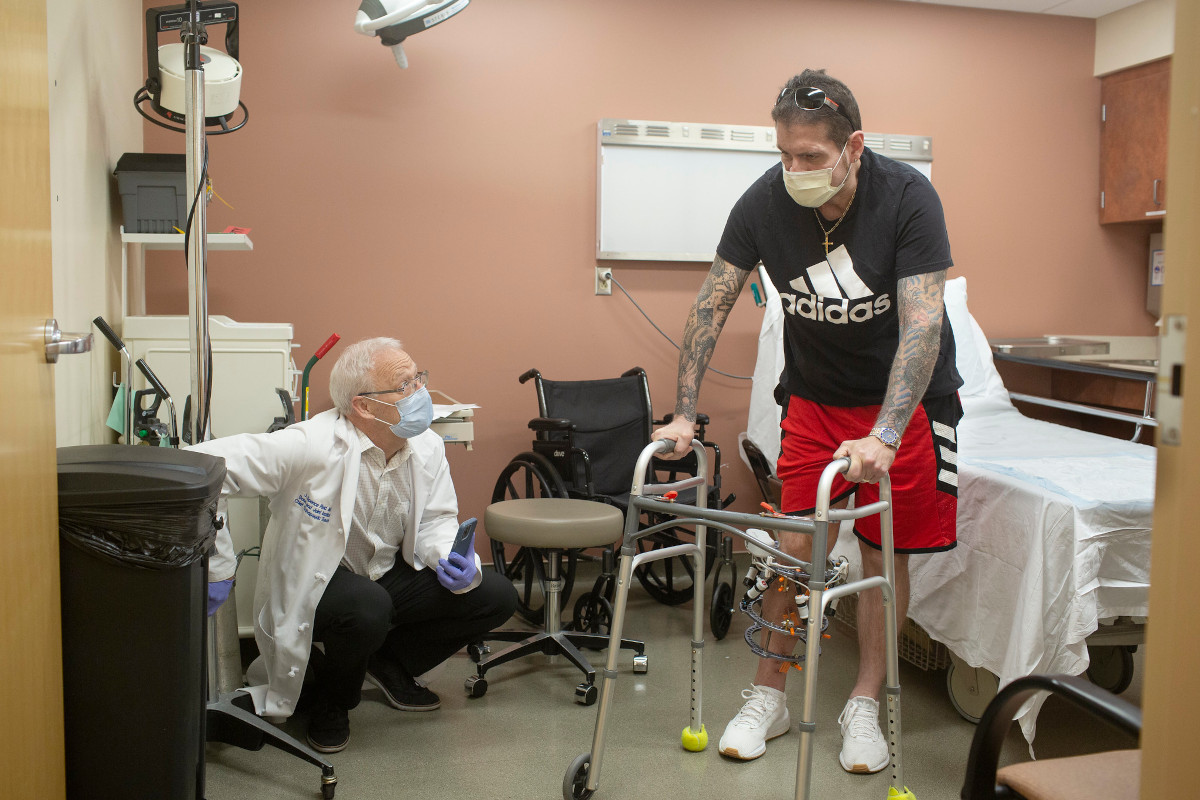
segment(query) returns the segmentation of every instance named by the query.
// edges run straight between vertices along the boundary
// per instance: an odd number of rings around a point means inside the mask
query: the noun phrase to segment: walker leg
[[[691,644],[691,660],[690,713],[689,725],[682,730],[681,741],[685,749],[694,752],[701,752],[707,747],[708,736],[702,721],[702,671],[704,590],[702,577],[705,571],[704,561],[705,557],[704,544],[705,528],[698,525],[696,538],[698,546],[692,555],[696,577],[693,583],[694,592],[693,605],[693,636]]]
[[[885,641],[886,673],[885,689],[888,718],[887,734],[891,769],[891,784],[887,797],[913,800],[913,796],[905,784],[904,778],[901,740],[902,736],[898,646],[899,624],[895,599],[895,588],[896,584],[892,530],[892,514],[889,506],[881,515],[881,538],[883,554],[883,576],[887,583],[882,588],[885,628],[884,633]],[[890,506],[890,484],[887,495]]]
[[[887,662],[887,679],[885,688],[887,711],[887,724],[886,735],[888,739],[891,771],[891,783],[888,794],[889,800],[915,799],[905,784],[903,771],[901,709],[901,690],[899,685],[898,648],[895,619],[896,611],[894,602],[887,604],[886,612],[892,621],[890,625],[884,626],[893,632],[885,643],[885,651]]]
[[[573,771],[586,771],[586,777],[581,788],[579,779],[584,775],[575,775],[575,790],[581,798],[588,796],[597,789],[606,731],[607,717],[615,689],[619,653],[633,564],[634,548],[630,545],[624,545],[621,550],[620,566],[615,591],[615,604],[609,637],[610,642],[607,654],[606,665],[601,675],[597,717],[591,752],[585,765],[573,764]]]
[[[809,614],[806,624],[807,637],[803,669],[804,691],[800,721],[797,725],[800,736],[796,778],[796,800],[808,800],[810,793],[816,725],[815,720],[817,682],[821,635],[822,589],[810,589],[809,604]]]

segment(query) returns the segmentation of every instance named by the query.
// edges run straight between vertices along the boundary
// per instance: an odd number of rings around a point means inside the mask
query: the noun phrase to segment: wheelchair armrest
[[[1129,702],[1077,676],[1063,675],[1031,675],[1016,679],[1001,690],[985,709],[972,740],[961,797],[965,800],[995,800],[997,764],[1002,746],[1016,714],[1028,698],[1041,691],[1047,691],[1136,737],[1141,733],[1142,711]]]
[[[572,421],[567,419],[549,418],[540,417],[529,421],[528,426],[531,430],[538,432],[559,431],[574,431],[576,427]]]

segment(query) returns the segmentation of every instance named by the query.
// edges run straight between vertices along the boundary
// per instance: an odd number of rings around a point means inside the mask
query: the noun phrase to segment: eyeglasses
[[[791,94],[795,105],[802,110],[818,110],[823,107],[828,107],[843,117],[851,126],[852,130],[857,128],[854,122],[841,105],[829,97],[824,90],[811,87],[803,87],[789,88],[785,87],[777,97],[776,104],[784,100],[787,95]]]
[[[417,373],[414,377],[403,382],[399,387],[386,390],[372,391],[359,393],[357,396],[369,396],[373,395],[397,393],[407,396],[410,392],[415,392],[427,384],[429,373],[426,369]]]

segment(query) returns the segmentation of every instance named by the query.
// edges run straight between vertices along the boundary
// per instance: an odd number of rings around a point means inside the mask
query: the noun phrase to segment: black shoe
[[[309,720],[307,738],[308,743],[316,750],[323,753],[333,753],[342,751],[347,747],[350,735],[347,710],[333,706],[327,702],[317,701]]]
[[[369,660],[366,678],[383,692],[389,704],[397,709],[407,711],[431,711],[440,707],[440,698],[413,677],[402,667],[378,655],[374,655]]]

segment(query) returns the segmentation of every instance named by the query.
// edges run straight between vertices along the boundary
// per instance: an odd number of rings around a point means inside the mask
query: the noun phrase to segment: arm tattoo
[[[890,427],[902,434],[927,389],[939,353],[943,320],[943,293],[946,270],[900,279],[898,286],[899,342],[890,372],[887,390],[876,424]]]
[[[702,286],[686,322],[679,360],[677,400],[675,414],[694,422],[697,414],[697,402],[701,382],[724,324],[750,272],[730,265],[717,255]]]

